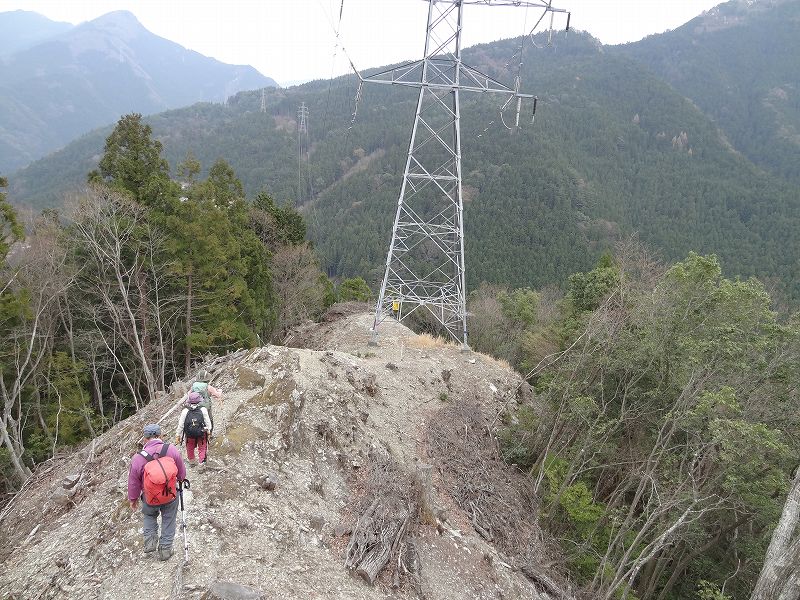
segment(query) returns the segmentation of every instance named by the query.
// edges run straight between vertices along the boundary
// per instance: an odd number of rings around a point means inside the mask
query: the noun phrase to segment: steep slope
[[[0,58],[29,47],[46,39],[65,32],[74,26],[68,23],[53,21],[35,12],[18,10],[0,13]]]
[[[779,176],[800,185],[800,42],[800,0],[730,0],[699,16],[676,30],[615,49],[633,59],[641,62],[694,102],[722,128],[733,145],[753,162]]]
[[[209,364],[215,384],[225,389],[224,400],[215,404],[216,431],[205,470],[190,469],[191,493],[187,493],[188,537],[191,559],[184,567],[180,551],[168,563],[141,559],[140,515],[131,515],[124,496],[127,468],[143,424],[161,419],[168,432],[178,415],[171,411],[186,384],[179,382],[167,393],[72,456],[56,459],[43,466],[0,516],[1,587],[12,598],[36,592],[40,598],[197,598],[222,581],[257,588],[267,597],[302,598],[548,598],[541,588],[555,589],[559,577],[540,568],[546,554],[530,518],[535,508],[512,472],[497,459],[494,439],[474,423],[492,418],[505,401],[514,401],[521,382],[515,374],[484,355],[463,355],[455,345],[430,345],[398,323],[385,323],[379,348],[366,348],[371,315],[358,312],[321,325],[299,330],[294,340],[328,351],[269,346],[216,359]],[[379,509],[394,496],[411,511],[387,571],[370,587],[343,567],[349,551],[373,522],[386,527],[397,515]],[[479,469],[463,472],[448,467],[464,457],[442,455],[442,440],[456,439],[458,454],[474,455],[466,448],[481,448],[494,462],[482,466],[495,476],[485,478]],[[525,555],[508,556],[509,539],[527,531]],[[498,497],[510,510],[492,522],[485,503]],[[472,408],[475,421],[450,418]]]
[[[273,80],[263,76],[252,67],[228,65],[202,55],[149,32],[129,12],[117,11],[85,23],[10,56],[0,66],[0,172],[6,173],[58,148],[79,135],[101,125],[113,122],[122,114],[129,112],[153,113],[203,100],[220,102],[239,91],[277,85]]]

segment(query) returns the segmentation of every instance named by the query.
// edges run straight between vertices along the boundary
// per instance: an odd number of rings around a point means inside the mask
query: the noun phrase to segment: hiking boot
[[[144,553],[149,554],[155,552],[157,547],[157,537],[153,536],[149,537],[146,537],[144,541]]]
[[[158,550],[159,559],[162,561],[166,561],[172,556],[174,552],[172,547],[159,547]]]

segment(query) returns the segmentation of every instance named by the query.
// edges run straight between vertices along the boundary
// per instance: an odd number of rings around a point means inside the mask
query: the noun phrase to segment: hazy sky
[[[333,28],[339,24],[340,0],[0,0],[0,12],[19,9],[34,11],[54,20],[80,23],[114,10],[129,10],[150,31],[196,51],[228,63],[249,64],[282,84],[329,77],[349,70],[342,47],[360,69],[421,57],[428,3],[421,0],[344,0],[338,50],[334,61],[336,39]],[[677,27],[716,4],[720,0],[554,0],[553,5],[572,11],[571,27],[588,31],[607,44],[624,43]],[[463,40],[465,46],[520,35],[527,24],[528,30],[540,13],[530,8],[469,6],[465,8]],[[565,22],[556,17],[556,25],[562,30]]]

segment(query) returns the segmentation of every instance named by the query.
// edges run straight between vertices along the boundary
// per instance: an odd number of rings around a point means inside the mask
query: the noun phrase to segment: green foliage
[[[244,197],[242,183],[226,160],[217,160],[203,179],[201,163],[189,152],[182,166],[183,190],[170,181],[161,146],[138,115],[126,115],[109,136],[99,170],[89,178],[94,181],[63,225],[57,214],[46,214],[35,223],[26,248],[11,269],[4,259],[11,243],[23,234],[14,213],[0,197],[4,218],[0,290],[0,373],[6,414],[25,416],[6,420],[11,430],[0,458],[0,494],[20,484],[29,474],[26,470],[63,447],[75,446],[139,409],[172,381],[184,377],[201,357],[267,342],[275,330],[286,330],[287,324],[277,322],[281,305],[274,290],[273,267],[277,256],[284,258],[282,299],[311,298],[302,318],[315,318],[336,299],[333,283],[321,272],[312,248],[304,240],[305,222],[291,206],[280,207],[264,194],[253,207]],[[364,289],[355,281],[349,293],[360,296]],[[269,220],[253,218],[257,210]]]
[[[605,260],[600,262],[596,268],[587,273],[576,273],[569,276],[567,296],[577,311],[582,312],[595,310],[619,282],[619,270],[611,264],[605,264]]]
[[[16,212],[10,204],[6,200],[6,195],[3,190],[7,187],[8,183],[4,177],[0,177],[0,263],[4,262],[13,243],[24,238],[24,230],[17,218]]]
[[[372,296],[371,290],[363,278],[357,277],[343,280],[338,289],[338,297],[340,302],[353,301],[366,302],[370,300]]]
[[[696,596],[698,600],[731,600],[731,597],[723,593],[718,585],[706,580],[700,579],[697,584],[697,589]]]
[[[178,165],[177,170],[178,174],[185,184],[194,184],[199,173],[201,172],[202,168],[201,164],[190,150],[187,151],[185,159]]]
[[[580,481],[565,488],[558,500],[560,506],[566,514],[570,524],[581,536],[588,536],[594,529],[599,520],[605,515],[605,508],[600,504],[595,503],[585,482]]]
[[[252,206],[251,217],[252,226],[259,237],[268,247],[273,248],[279,245],[298,245],[304,243],[306,236],[306,226],[305,221],[298,211],[291,206],[287,205],[282,207],[277,205],[270,195],[264,192],[257,194]]]
[[[23,238],[24,230],[18,221],[13,207],[6,202],[5,195],[2,191],[6,186],[6,180],[0,176],[0,375],[4,391],[14,384],[14,367],[20,347],[13,334],[29,315],[30,311],[28,303],[29,297],[28,290],[13,285],[16,275],[16,270],[9,267],[7,258],[12,245]],[[13,486],[14,478],[10,451],[3,455],[0,449],[0,492]],[[7,414],[11,415],[11,408],[7,393],[0,395],[7,407]]]
[[[338,301],[335,287],[332,281],[324,274],[320,274],[318,283],[323,288],[323,308],[327,309]]]
[[[536,411],[531,406],[522,406],[514,418],[514,422],[501,429],[498,436],[500,447],[501,455],[506,462],[517,466],[522,469],[528,470],[535,464],[536,456],[532,444],[528,443],[528,437],[537,430],[540,419]]]
[[[224,159],[218,159],[211,167],[204,185],[196,193],[200,196],[204,196],[209,200],[213,201],[217,206],[224,207],[229,206],[237,200],[243,199],[244,195],[243,186],[230,165]]]
[[[538,301],[538,294],[529,288],[515,289],[511,293],[503,292],[497,297],[502,307],[504,316],[511,320],[514,325],[523,328],[529,328],[534,326],[537,321],[536,313]]]
[[[469,315],[469,343],[475,349],[509,361],[514,367],[524,372],[531,368],[521,349],[527,344],[540,344],[547,326],[539,321],[539,294],[529,288],[523,288],[510,291],[499,286],[482,285],[468,296],[467,307]]]
[[[790,131],[797,132],[800,125],[800,107],[786,83],[797,80],[796,62],[791,58],[800,52],[796,24],[800,14],[800,7],[795,1],[770,4],[728,2],[720,5],[717,10],[663,35],[648,37],[636,44],[618,47],[614,50],[647,66],[696,104],[718,123],[734,147],[755,163],[777,176],[799,183],[797,138],[786,134]],[[673,52],[675,47],[692,48],[692,52]]]
[[[93,172],[89,174],[89,182],[95,182],[101,178],[115,188],[128,191],[140,202],[151,205],[165,202],[168,197],[175,194],[174,186],[169,180],[169,165],[161,155],[162,143],[152,139],[152,127],[142,122],[142,114],[134,113],[122,117],[111,134],[106,140],[103,156],[99,163],[99,173]]]
[[[700,592],[713,599],[719,588],[699,582],[718,580],[719,573],[737,573],[725,586],[730,597],[745,597],[753,585],[772,525],[779,515],[800,432],[794,388],[798,381],[795,365],[800,358],[800,330],[793,320],[782,324],[770,309],[770,299],[760,282],[725,279],[717,257],[691,254],[665,271],[621,273],[616,264],[634,264],[630,257],[619,263],[605,258],[593,271],[574,277],[554,329],[563,328],[565,351],[536,380],[538,415],[532,420],[526,407],[500,434],[504,459],[527,465],[542,484],[543,518],[561,542],[576,577],[601,594],[621,595],[629,584],[622,575],[657,544],[663,544],[658,559],[685,573],[683,577],[642,568],[628,593],[643,597],[684,598]],[[612,286],[619,288],[619,300],[597,308]],[[752,557],[753,568],[738,563],[745,556]],[[744,524],[756,534],[743,536]]]
[[[167,228],[173,233],[168,243],[173,255],[177,274],[181,276],[187,289],[191,286],[194,297],[186,345],[193,354],[220,353],[243,346],[253,346],[259,336],[268,337],[274,324],[275,310],[267,250],[249,226],[246,204],[240,194],[242,186],[229,165],[220,159],[212,168],[207,179],[192,186],[187,190],[188,198],[166,217]]]
[[[96,429],[101,428],[101,421],[92,409],[88,392],[89,386],[89,372],[85,363],[73,360],[66,351],[56,351],[51,355],[47,368],[47,384],[42,393],[42,400],[47,408],[45,416],[52,442],[59,446],[73,446],[94,435]],[[32,455],[37,462],[47,457],[49,453],[39,454],[32,448]]]

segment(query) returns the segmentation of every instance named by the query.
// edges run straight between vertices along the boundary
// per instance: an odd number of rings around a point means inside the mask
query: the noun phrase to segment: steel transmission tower
[[[461,91],[507,95],[504,109],[515,100],[515,126],[519,126],[521,99],[535,96],[519,93],[519,75],[513,89],[461,61],[461,40],[463,8],[468,4],[544,9],[541,19],[548,13],[567,11],[551,7],[552,0],[428,0],[428,11],[424,58],[368,77],[360,77],[358,98],[364,81],[418,88],[419,92],[406,162],[383,279],[376,307],[370,344],[376,344],[379,324],[390,316],[402,320],[424,306],[464,349],[468,349],[467,333],[459,95]]]
[[[297,111],[298,127],[298,175],[297,206],[302,205],[305,198],[305,190],[303,172],[303,158],[306,157],[306,169],[308,172],[308,122],[309,110],[303,101]],[[310,179],[310,173],[307,174]]]

